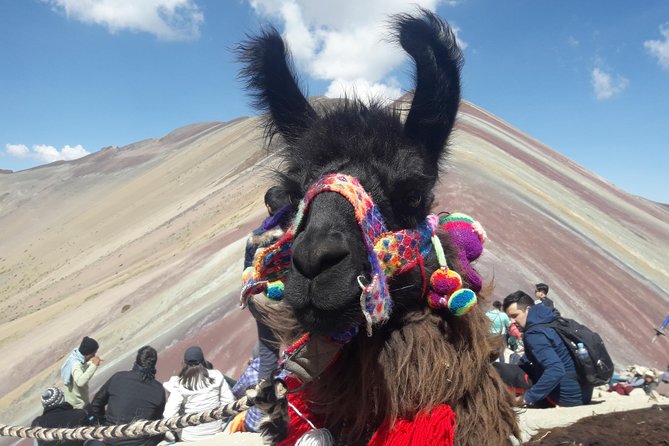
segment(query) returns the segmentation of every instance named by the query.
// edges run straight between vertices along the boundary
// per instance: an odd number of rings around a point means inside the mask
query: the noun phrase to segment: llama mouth
[[[314,334],[321,335],[330,335],[350,329],[352,324],[362,322],[362,316],[358,302],[360,298],[352,293],[350,296],[340,292],[327,294],[322,291],[318,291],[317,287],[309,286],[309,292],[305,294],[306,299],[301,302],[301,305],[293,306],[296,317],[302,326],[308,331]],[[327,295],[328,299],[323,297]]]
[[[360,310],[360,289],[356,277],[352,272],[336,271],[330,271],[312,279],[308,278],[294,270],[287,280],[284,296],[287,302],[293,309],[295,316],[304,329],[315,334],[328,335],[350,329],[353,323],[363,321],[363,316]]]
[[[311,305],[309,305],[295,312],[296,317],[304,329],[313,334],[326,336],[336,334],[350,329],[352,324],[360,322],[355,320],[360,318],[350,312],[348,309],[329,310],[323,310]]]

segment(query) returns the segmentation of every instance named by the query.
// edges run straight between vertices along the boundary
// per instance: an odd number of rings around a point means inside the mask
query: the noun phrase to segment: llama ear
[[[254,99],[253,105],[259,109],[270,113],[271,118],[267,121],[267,133],[270,138],[278,131],[289,143],[300,137],[309,126],[316,114],[299,88],[297,80],[291,68],[290,57],[283,40],[276,29],[270,28],[240,44],[236,51],[239,60],[244,66],[240,73],[240,78],[244,79]]]
[[[442,153],[453,126],[460,102],[460,71],[463,61],[463,57],[451,28],[434,14],[421,8],[418,16],[400,14],[393,17],[392,24],[396,37],[406,52],[414,59],[416,68],[415,75],[416,86],[413,101],[405,123],[405,132],[408,137],[423,144],[429,153],[437,161]]]

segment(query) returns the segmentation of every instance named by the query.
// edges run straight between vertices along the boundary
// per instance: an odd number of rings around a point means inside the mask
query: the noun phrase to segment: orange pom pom
[[[432,289],[438,294],[445,296],[449,296],[462,286],[462,280],[460,275],[456,272],[445,267],[434,271],[430,278],[430,284]]]

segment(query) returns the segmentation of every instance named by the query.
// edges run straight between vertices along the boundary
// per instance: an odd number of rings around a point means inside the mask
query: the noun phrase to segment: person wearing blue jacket
[[[593,388],[579,380],[573,360],[567,347],[557,332],[546,325],[557,319],[559,315],[554,309],[540,304],[536,306],[532,297],[521,291],[517,291],[504,298],[503,308],[511,320],[523,334],[523,339],[526,355],[525,362],[521,366],[528,374],[534,385],[525,393],[523,404],[529,406],[540,407],[563,406],[573,406],[589,404],[591,400]]]

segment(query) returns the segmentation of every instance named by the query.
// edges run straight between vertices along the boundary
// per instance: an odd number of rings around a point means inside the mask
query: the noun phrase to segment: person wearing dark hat
[[[54,428],[61,428],[85,426],[89,424],[87,411],[80,409],[74,409],[71,404],[65,401],[63,391],[56,387],[49,387],[42,392],[41,399],[42,405],[44,409],[43,414],[34,419],[31,426],[35,427]],[[73,440],[51,441],[45,441],[37,440],[38,446],[83,446],[84,441]]]
[[[101,360],[97,355],[99,345],[95,339],[85,336],[82,340],[79,347],[73,350],[61,367],[61,377],[65,386],[65,401],[71,404],[75,408],[82,409],[89,403],[89,382],[99,367]]]
[[[132,369],[115,373],[100,389],[95,395],[89,407],[91,415],[101,424],[112,425],[126,424],[138,420],[156,420],[161,418],[165,405],[165,393],[161,384],[155,379],[157,358],[157,351],[150,346],[144,346],[138,350]],[[157,444],[163,439],[163,435],[149,437],[113,440],[105,440],[105,445],[126,446],[152,446]]]
[[[221,372],[208,366],[202,350],[199,346],[192,346],[185,351],[183,368],[178,376],[172,376],[169,381],[163,384],[165,388],[170,394],[163,413],[163,418],[169,418],[181,414],[197,413],[217,408],[235,400],[230,387]],[[180,435],[181,441],[194,441],[213,436],[222,430],[222,420],[212,422],[184,428]]]

